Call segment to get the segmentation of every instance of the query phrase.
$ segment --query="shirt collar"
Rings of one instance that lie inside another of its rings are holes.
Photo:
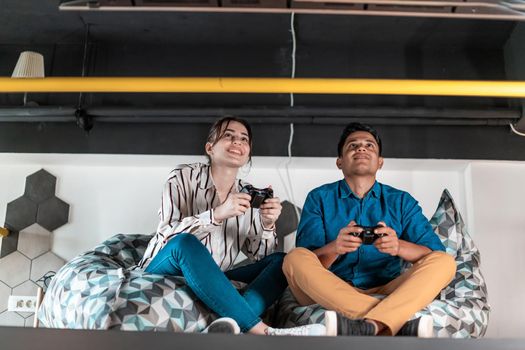
[[[381,191],[381,187],[380,183],[376,180],[370,192],[368,192],[376,198],[380,198]]]
[[[200,171],[199,188],[202,189],[208,189],[215,186],[214,185],[211,176],[211,169],[210,165],[206,164],[202,164]]]
[[[340,197],[342,198],[346,198],[352,196],[357,199],[359,199],[359,197],[353,193],[345,179],[341,179],[340,182],[339,186],[340,190]],[[379,182],[375,180],[375,182],[371,189],[365,197],[365,198],[369,196],[374,196],[375,198],[379,198],[380,196],[381,190],[381,186]]]
[[[199,188],[205,190],[210,188],[215,187],[213,181],[211,174],[211,166],[208,164],[202,164],[201,170],[201,173],[199,181]],[[229,193],[235,193],[239,192],[246,183],[245,183],[241,180],[237,179],[232,187],[232,188]]]

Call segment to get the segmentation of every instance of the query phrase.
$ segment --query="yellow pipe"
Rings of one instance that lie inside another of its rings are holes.
[[[174,78],[152,77],[55,77],[31,79],[2,77],[0,81],[0,93],[35,92],[82,92],[105,93],[112,92],[135,93],[288,93],[317,94],[356,94],[458,96],[502,97],[525,98],[525,82],[519,81],[480,81],[450,80],[406,80],[384,79],[339,79],[283,78]]]

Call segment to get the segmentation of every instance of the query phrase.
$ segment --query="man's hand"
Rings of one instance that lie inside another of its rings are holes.
[[[334,253],[341,255],[351,252],[356,251],[362,243],[361,238],[353,236],[349,233],[355,232],[360,233],[363,229],[359,227],[356,227],[356,223],[352,220],[349,224],[341,229],[334,243]]]
[[[395,231],[395,230],[389,227],[382,221],[377,224],[382,227],[375,229],[375,233],[379,234],[383,234],[384,236],[375,240],[374,245],[380,252],[388,254],[392,256],[396,256],[399,254],[400,246],[399,240]]]
[[[259,210],[261,217],[263,228],[267,229],[271,229],[274,227],[275,223],[281,214],[282,206],[278,197],[272,197],[274,198],[269,198],[264,201],[260,206]]]
[[[250,207],[251,196],[245,193],[230,193],[225,201],[220,205],[215,208],[213,212],[215,221],[220,222],[226,219],[244,214]]]

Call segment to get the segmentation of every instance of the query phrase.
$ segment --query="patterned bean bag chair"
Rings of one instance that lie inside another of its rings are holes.
[[[455,257],[457,264],[457,271],[454,279],[431,304],[414,316],[429,315],[433,317],[435,335],[439,337],[466,338],[475,338],[482,337],[487,330],[490,307],[487,301],[487,291],[484,279],[480,270],[480,254],[471,238],[465,229],[464,223],[457,209],[449,192],[444,190],[435,213],[430,221],[433,228],[442,241],[446,248],[446,252]],[[274,323],[283,327],[324,322],[324,309],[319,305],[299,306],[291,293],[288,289],[278,303]]]
[[[190,290],[182,277],[166,277],[131,269],[143,256],[151,235],[127,235],[119,234],[107,240],[93,250],[73,259],[60,269],[49,285],[38,315],[41,326],[55,328],[95,329],[148,330],[184,332],[200,332],[212,321],[217,318]],[[486,331],[490,307],[487,303],[485,283],[479,269],[479,252],[464,228],[464,224],[449,193],[445,190],[431,223],[445,245],[448,253],[456,257],[458,266],[455,278],[428,307],[415,315],[428,314],[433,315],[436,334],[441,337],[482,337]],[[323,310],[319,305],[299,306],[289,292],[285,292],[278,305],[267,313],[266,319],[279,326],[292,326],[312,323],[323,322]],[[241,283],[235,286],[241,288]]]
[[[84,329],[150,330],[184,332],[200,332],[212,321],[218,317],[199,301],[186,284],[183,277],[169,277],[147,273],[141,270],[133,270],[133,266],[140,261],[152,235],[129,235],[119,234],[102,243],[93,250],[75,258],[61,268],[51,282],[47,290],[38,315],[42,327],[59,328]]]

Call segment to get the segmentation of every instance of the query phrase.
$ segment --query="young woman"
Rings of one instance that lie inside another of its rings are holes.
[[[139,265],[148,272],[167,275],[184,276],[191,289],[208,307],[222,317],[212,323],[206,331],[239,333],[239,326],[241,331],[256,334],[279,335],[325,335],[325,327],[320,324],[281,329],[272,328],[262,322],[260,315],[283,293],[287,283],[282,271],[283,253],[272,253],[276,245],[275,223],[281,212],[281,205],[278,198],[267,199],[258,210],[250,207],[250,195],[239,192],[246,183],[236,178],[239,170],[251,160],[252,132],[246,121],[231,117],[226,117],[217,121],[210,130],[205,148],[210,164],[200,163],[181,165],[171,172],[163,192],[159,224],[156,235],[152,238]],[[232,269],[234,262],[241,251],[254,262],[243,267]],[[248,284],[242,295],[233,287],[230,280],[240,281]]]

